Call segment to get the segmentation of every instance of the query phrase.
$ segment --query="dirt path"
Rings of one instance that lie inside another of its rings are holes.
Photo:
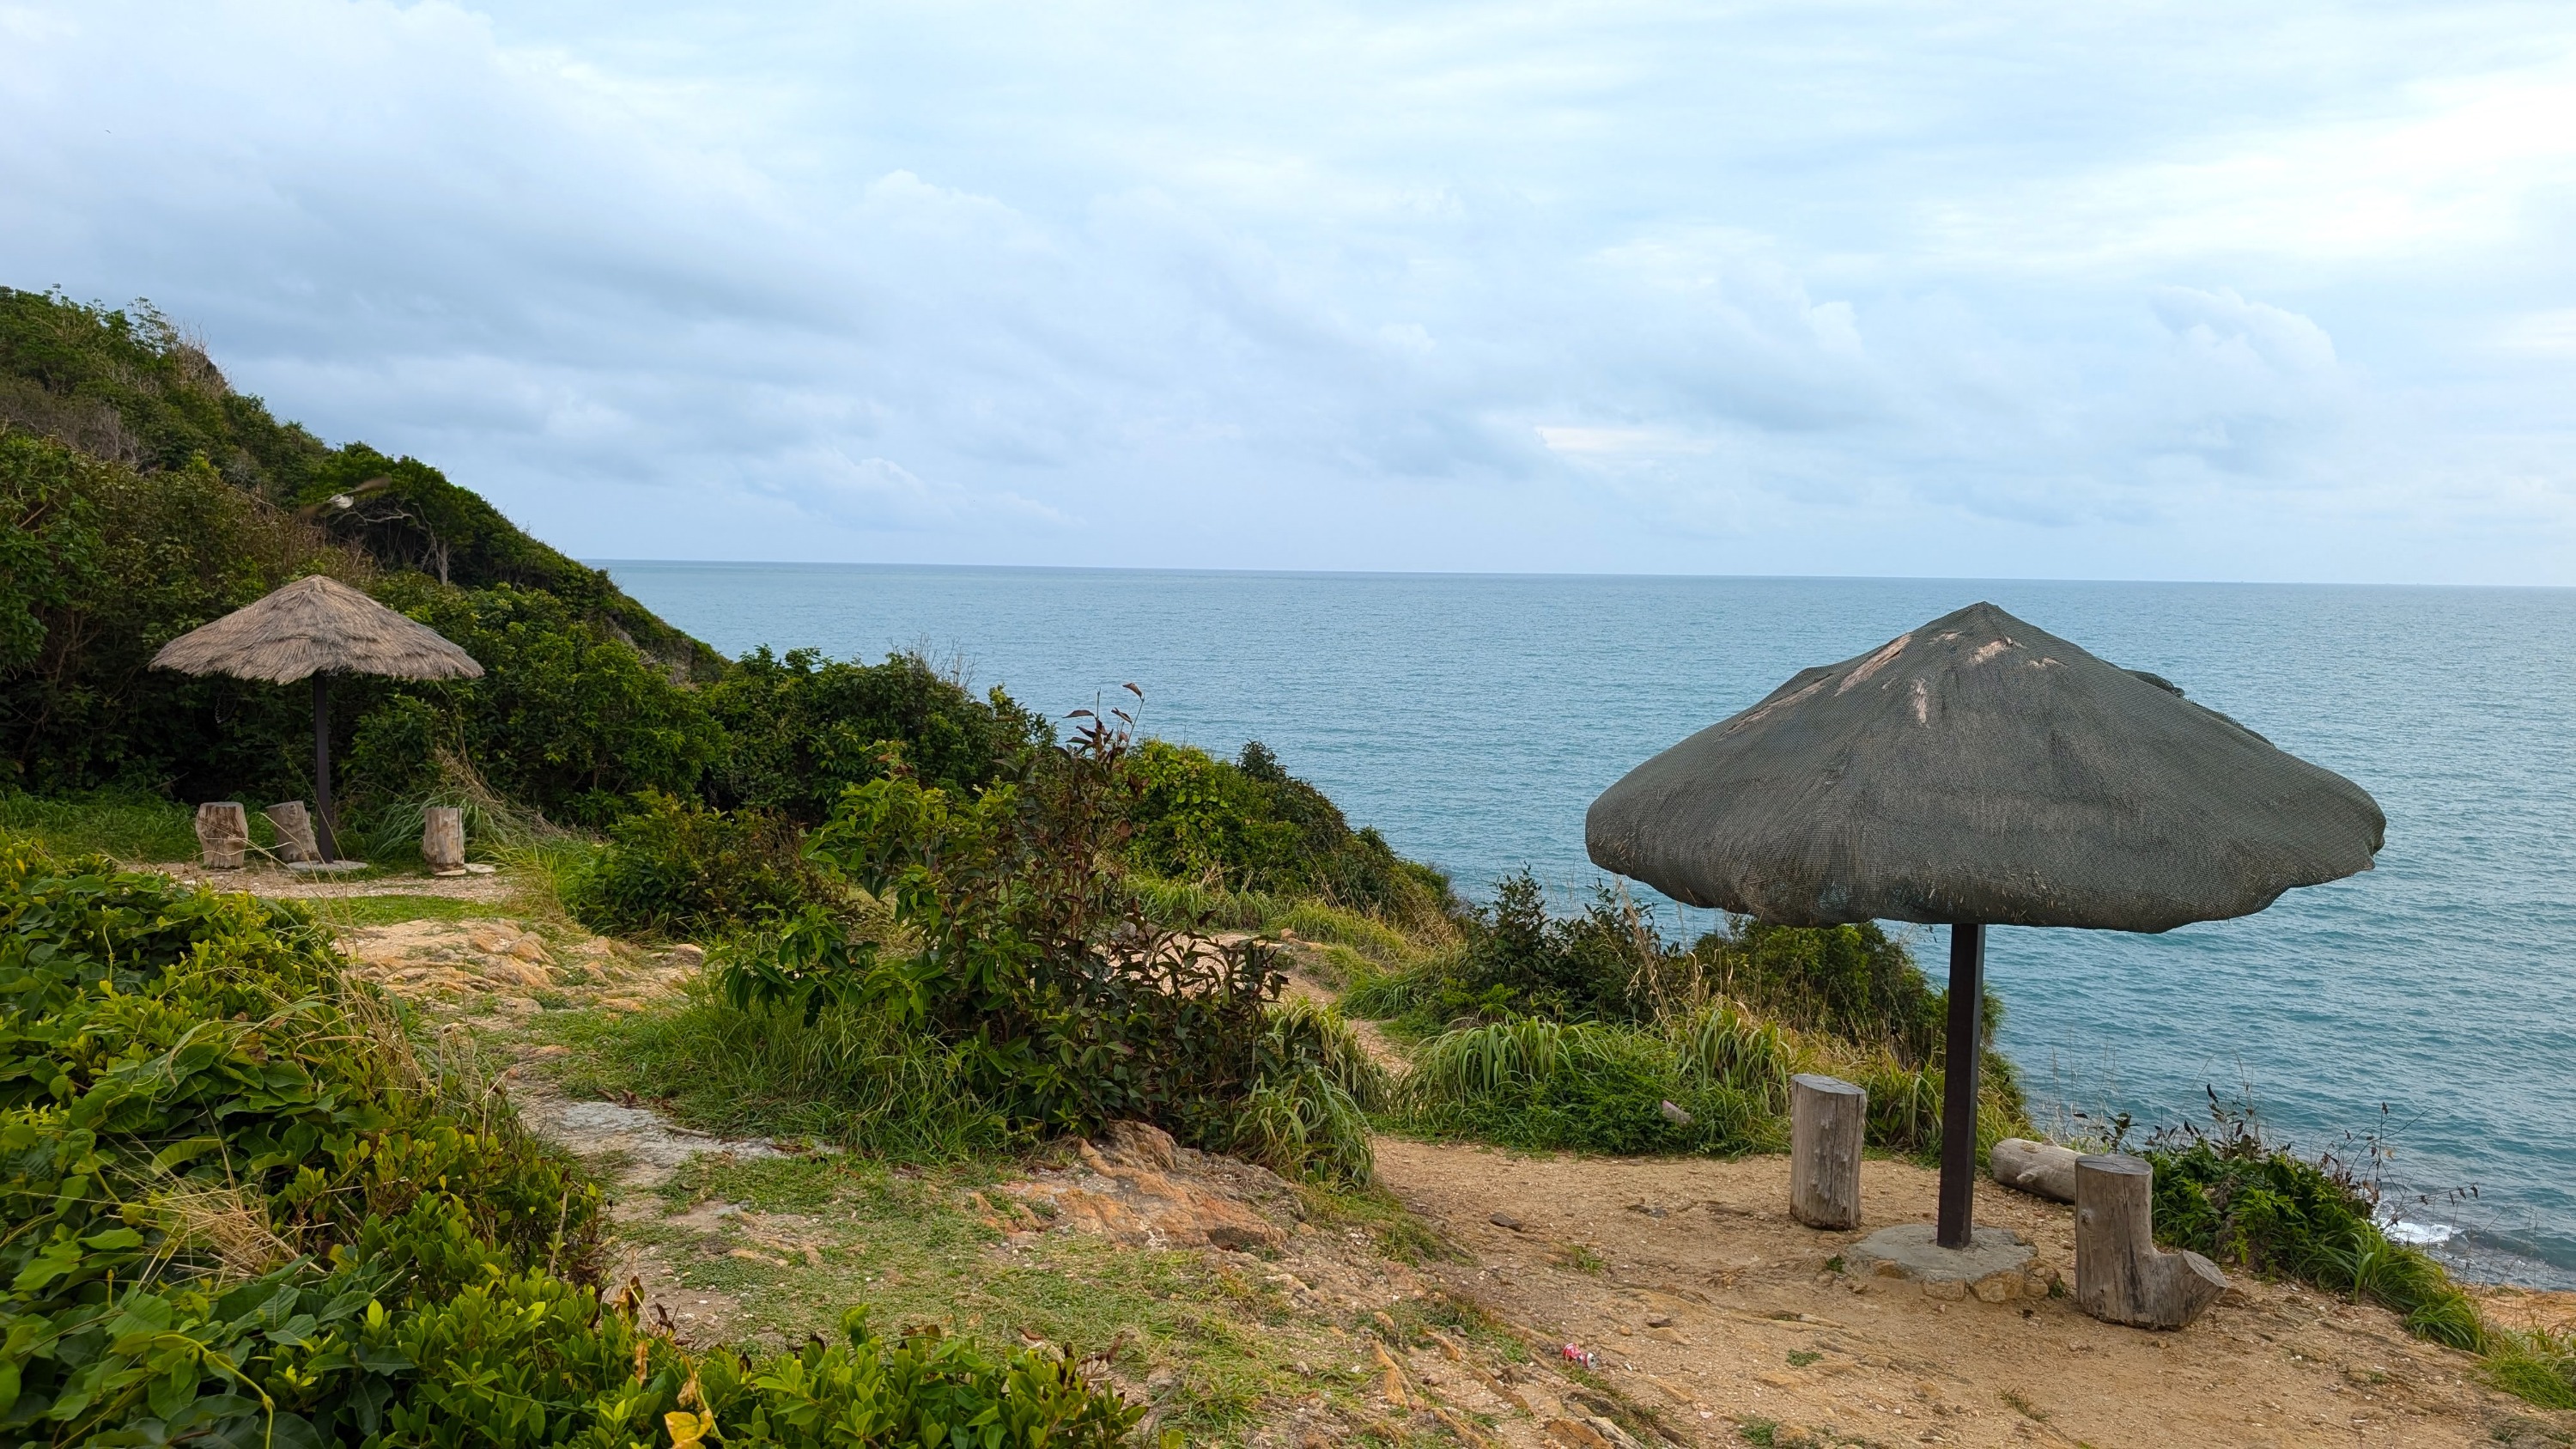
[[[420,873],[383,875],[354,881],[317,873],[299,873],[265,860],[237,870],[210,870],[194,863],[145,863],[134,868],[163,873],[183,883],[202,885],[221,891],[239,891],[270,899],[322,900],[376,896],[422,896],[498,903],[512,900],[522,887],[505,872],[474,872],[449,878]]]
[[[1814,1233],[1787,1219],[1787,1159],[1773,1156],[1729,1163],[1518,1156],[1481,1148],[1381,1140],[1377,1158],[1385,1184],[1475,1252],[1457,1283],[1504,1314],[1597,1353],[1603,1377],[1702,1423],[1752,1428],[1755,1442],[2129,1445],[2412,1446],[2566,1442],[2576,1416],[2548,1414],[2475,1383],[2473,1358],[2408,1339],[2393,1315],[2304,1290],[2239,1279],[2237,1290],[2188,1330],[2160,1335],[2099,1324],[2061,1297],[1996,1304],[1933,1301],[1911,1282],[1856,1279],[1827,1268],[1858,1233]],[[2072,1273],[2071,1209],[1987,1185],[1978,1220],[2019,1230],[2037,1244],[2040,1263]],[[1931,1220],[1938,1175],[1902,1163],[1871,1161],[1865,1173],[1865,1224]]]
[[[1910,1283],[1856,1279],[1829,1267],[1856,1234],[1812,1233],[1786,1218],[1786,1158],[1726,1162],[1543,1157],[1382,1137],[1376,1145],[1381,1181],[1420,1219],[1292,1189],[1257,1168],[1185,1151],[1086,1148],[994,1178],[909,1172],[678,1131],[643,1104],[573,1102],[547,1084],[562,1047],[533,1044],[516,1027],[540,1011],[641,1009],[679,989],[703,959],[689,947],[650,955],[605,939],[549,938],[508,917],[352,928],[341,935],[354,969],[445,1018],[479,1018],[518,1064],[509,1082],[531,1126],[590,1160],[620,1187],[611,1252],[683,1336],[697,1342],[792,1341],[866,1300],[895,1318],[1059,1343],[1185,1428],[1277,1449],[1326,1449],[1368,1433],[1389,1444],[1504,1444],[1519,1449],[1642,1449],[1648,1445],[2009,1445],[2448,1446],[2576,1443],[2576,1415],[2541,1412],[2475,1382],[2473,1359],[2410,1340],[2389,1313],[2250,1279],[2187,1331],[2154,1335],[2097,1324],[2062,1299],[1935,1302]],[[1979,1220],[2025,1233],[2047,1266],[2071,1273],[2070,1210],[1987,1185]],[[1936,1177],[1902,1162],[1869,1163],[1863,1208],[1869,1225],[1930,1219]],[[2512,1307],[2537,1322],[2567,1306],[2553,1295],[2522,1295]],[[1370,1052],[1392,1068],[1401,1056],[1372,1025],[1355,1023]],[[1331,993],[1301,974],[1289,989],[1323,1001]],[[1593,1355],[1589,1368],[1566,1361],[1566,1343]]]

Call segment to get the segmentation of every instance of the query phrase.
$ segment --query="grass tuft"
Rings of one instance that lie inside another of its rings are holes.
[[[15,791],[0,793],[0,830],[19,835],[41,850],[66,859],[97,852],[128,863],[180,862],[192,859],[199,853],[191,808],[154,794],[110,787],[74,795],[41,797]],[[256,805],[249,810],[255,840],[266,827]]]

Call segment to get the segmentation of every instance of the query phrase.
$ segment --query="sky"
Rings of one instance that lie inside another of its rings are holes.
[[[425,458],[577,557],[1313,569],[2289,580],[2576,585],[2576,6],[2496,4],[1329,3],[765,4],[0,1],[0,284],[155,305],[201,335],[234,384],[325,436]]]

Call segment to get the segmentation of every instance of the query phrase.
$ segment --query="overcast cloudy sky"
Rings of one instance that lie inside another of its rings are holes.
[[[765,4],[0,3],[0,283],[117,302],[144,295],[200,330],[237,384],[324,433],[426,458],[580,556],[1354,568],[2576,583],[2576,6],[2553,4],[1246,4]]]

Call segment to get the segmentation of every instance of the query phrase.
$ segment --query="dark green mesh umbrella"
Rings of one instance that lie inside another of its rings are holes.
[[[2359,785],[2288,754],[2158,677],[2123,669],[1981,602],[1841,663],[1803,671],[1759,703],[1639,765],[1594,802],[1586,821],[1593,862],[1687,902],[1796,926],[1892,919],[1954,926],[1940,1242],[1964,1246],[1970,1222],[1983,925],[2004,924],[2152,931],[2259,912],[2286,890],[2368,870],[2384,838],[2385,816]]]

